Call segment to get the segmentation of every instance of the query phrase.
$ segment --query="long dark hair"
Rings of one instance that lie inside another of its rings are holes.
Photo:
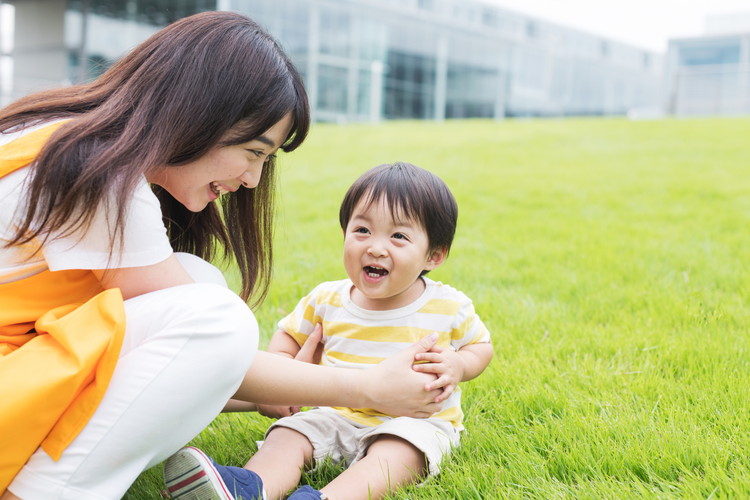
[[[302,144],[310,127],[310,112],[301,77],[285,53],[266,31],[246,16],[229,12],[205,12],[179,20],[150,37],[91,83],[46,91],[22,98],[0,111],[0,132],[8,132],[30,124],[65,118],[75,118],[56,131],[37,157],[28,195],[29,202],[16,233],[7,245],[21,244],[54,231],[67,235],[91,224],[95,208],[110,198],[116,229],[111,240],[112,249],[121,240],[126,208],[136,186],[146,173],[165,166],[176,168],[205,154],[232,128],[232,145],[247,142],[262,134],[290,112],[293,118],[292,129],[281,149],[290,152]],[[272,159],[266,164],[258,187],[230,193],[197,214],[189,211],[163,189],[153,187],[162,204],[163,215],[174,250],[190,252],[210,261],[221,246],[224,259],[234,255],[242,278],[241,296],[246,300],[255,294],[254,306],[261,302],[267,291],[271,272],[274,175]]]

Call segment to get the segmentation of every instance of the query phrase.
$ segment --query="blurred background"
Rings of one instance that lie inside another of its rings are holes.
[[[703,32],[669,39],[663,46],[629,41],[603,26],[588,28],[579,21],[606,9],[611,19],[633,8],[630,2],[589,2],[590,8],[576,10],[576,2],[548,1],[546,6],[535,1],[471,0],[0,0],[0,106],[35,90],[83,82],[96,77],[125,52],[157,30],[176,19],[205,10],[232,10],[246,13],[264,25],[282,44],[305,78],[315,120],[335,123],[368,122],[395,119],[424,119],[586,116],[626,115],[635,118],[750,114],[750,10],[706,17]],[[680,2],[651,2],[650,10],[678,19],[688,7]],[[658,19],[645,15],[638,22],[643,33]],[[562,7],[565,15],[556,20],[551,7]]]

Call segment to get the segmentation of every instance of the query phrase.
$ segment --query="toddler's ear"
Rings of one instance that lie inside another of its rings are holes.
[[[424,268],[427,272],[435,269],[443,263],[447,257],[448,249],[446,248],[439,248],[431,251],[428,255],[427,261]]]

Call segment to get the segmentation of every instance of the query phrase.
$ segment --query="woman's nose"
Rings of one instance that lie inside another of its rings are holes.
[[[259,167],[251,168],[247,170],[240,175],[239,179],[242,185],[247,188],[254,188],[258,185],[262,172],[262,163]]]

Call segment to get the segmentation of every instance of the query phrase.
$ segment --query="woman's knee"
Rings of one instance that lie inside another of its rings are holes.
[[[241,377],[251,364],[258,347],[258,327],[256,319],[247,304],[232,291],[220,285],[205,283],[195,283],[152,292],[126,301],[127,331],[123,350],[127,352],[147,342],[160,342],[167,346],[181,347],[181,358],[200,364],[206,370],[225,372],[228,377]]]
[[[210,336],[211,342],[221,343],[221,350],[224,358],[238,358],[237,362],[246,365],[244,372],[250,365],[258,346],[259,335],[257,320],[247,304],[240,297],[230,290],[216,285],[203,284],[199,286],[206,291],[190,305],[191,314],[196,318],[196,322],[200,322],[206,326],[201,329],[200,334]]]

